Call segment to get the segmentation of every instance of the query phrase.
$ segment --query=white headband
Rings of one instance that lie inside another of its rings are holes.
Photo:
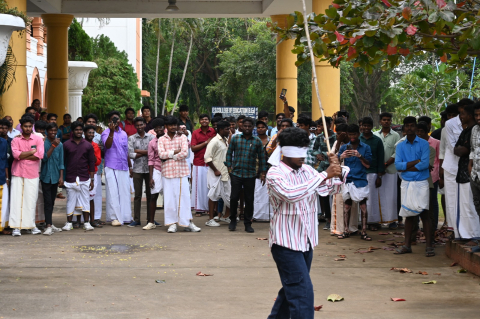
[[[300,147],[288,146],[282,147],[278,145],[275,150],[270,157],[268,161],[270,165],[275,166],[279,165],[282,155],[293,158],[305,158],[307,154],[308,148],[309,147]]]

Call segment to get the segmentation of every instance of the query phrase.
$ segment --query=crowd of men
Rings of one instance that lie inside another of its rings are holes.
[[[454,238],[468,240],[468,245],[479,247],[476,238],[480,237],[480,148],[476,145],[479,138],[480,104],[467,99],[448,106],[441,114],[441,128],[432,132],[432,119],[427,116],[404,118],[402,126],[392,127],[392,113],[379,114],[380,131],[374,132],[374,120],[370,117],[361,118],[357,123],[349,123],[349,114],[343,110],[325,119],[326,129],[322,120],[314,121],[303,113],[293,122],[295,110],[285,101],[284,113],[276,114],[274,127],[268,126],[268,112],[260,111],[256,120],[242,115],[236,118],[204,114],[199,115],[199,128],[195,129],[188,116],[188,106],[179,107],[179,118],[171,116],[152,118],[150,108],[146,106],[141,109],[142,116],[136,117],[136,112],[130,107],[122,114],[114,110],[107,115],[108,126],[103,132],[98,128],[99,120],[94,113],[72,121],[70,114],[63,115],[63,125],[57,126],[57,114],[40,112],[39,100],[28,107],[15,129],[12,117],[6,115],[0,122],[0,178],[2,202],[0,231],[20,237],[22,228],[34,234],[42,233],[36,225],[45,222],[43,234],[48,235],[81,227],[88,231],[103,227],[108,221],[113,226],[142,226],[141,201],[144,193],[147,201],[147,212],[143,229],[150,230],[160,225],[154,218],[158,201],[163,198],[164,222],[169,233],[175,233],[179,225],[186,231],[197,232],[201,230],[192,221],[192,209],[196,216],[208,215],[207,227],[219,227],[223,221],[230,230],[235,231],[239,221],[243,220],[245,231],[253,233],[252,220],[272,220],[275,208],[265,181],[271,165],[270,160],[281,147],[278,136],[288,128],[297,127],[308,134],[309,144],[304,163],[319,172],[325,172],[330,164],[329,155],[335,154],[341,164],[349,169],[346,181],[339,193],[317,197],[316,213],[326,221],[324,228],[339,239],[346,239],[357,233],[362,240],[371,241],[367,231],[378,231],[382,226],[392,229],[405,226],[405,245],[396,250],[397,254],[410,253],[421,218],[427,246],[425,256],[434,256],[434,234],[438,228],[439,192],[446,219],[444,225],[454,233]],[[67,204],[65,226],[57,228],[51,220],[56,198],[63,198],[62,189],[66,192]],[[102,174],[106,185],[106,222],[102,220]],[[134,193],[132,216],[131,197]]]

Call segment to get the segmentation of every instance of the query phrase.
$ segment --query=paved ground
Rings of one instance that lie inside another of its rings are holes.
[[[266,318],[280,287],[280,281],[266,241],[258,241],[256,237],[268,237],[268,223],[254,223],[255,234],[248,234],[243,231],[228,232],[226,224],[216,228],[207,228],[204,224],[206,217],[193,219],[202,229],[202,233],[185,233],[167,234],[164,226],[151,231],[144,231],[139,227],[134,228],[109,226],[87,233],[80,229],[48,236],[23,234],[20,238],[1,236],[0,265],[0,318],[201,318]],[[458,273],[459,266],[450,267],[451,261],[445,257],[443,248],[437,249],[437,256],[433,258],[423,257],[424,245],[414,246],[414,255],[396,256],[389,251],[376,250],[372,253],[354,253],[360,248],[366,249],[370,246],[383,247],[377,240],[393,237],[370,233],[375,240],[368,244],[356,236],[343,241],[330,237],[326,231],[320,230],[320,246],[315,250],[311,274],[315,289],[315,305],[323,305],[323,309],[314,316],[321,318],[477,318],[480,301],[480,279],[472,275]],[[54,222],[59,226],[65,222],[62,207],[64,201],[59,201],[54,216]],[[336,303],[326,302],[327,296],[333,293],[341,294],[346,300]],[[415,272],[404,274],[390,271],[391,267],[406,267]],[[390,297],[405,298],[407,302],[391,302]],[[346,255],[346,261],[334,261],[338,254]],[[198,271],[214,275],[210,277],[196,277]],[[421,282],[435,280],[438,284],[426,285]],[[157,221],[163,221],[162,211],[158,211]],[[428,275],[413,274],[418,271],[427,271]],[[155,283],[162,279],[166,283]]]

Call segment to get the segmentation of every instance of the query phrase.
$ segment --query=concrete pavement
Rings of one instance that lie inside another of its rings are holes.
[[[229,232],[226,224],[222,223],[221,227],[209,228],[204,225],[206,217],[193,218],[196,225],[202,228],[201,233],[188,233],[179,228],[179,233],[167,234],[165,226],[147,232],[140,228],[114,227],[109,226],[89,232],[77,229],[48,236],[26,234],[19,237],[1,236],[0,265],[0,318],[180,318],[185,319],[242,318],[267,318],[281,284],[266,241],[256,240],[268,236],[268,223],[254,223],[255,234],[248,234],[238,227],[236,232]],[[359,249],[363,251],[372,246],[381,248],[386,245],[376,240],[394,236],[380,236],[377,231],[368,233],[374,238],[372,242],[361,241],[357,235],[343,241],[330,236],[327,231],[320,230],[320,245],[315,249],[311,274],[315,290],[315,305],[323,305],[323,309],[315,313],[315,318],[478,318],[480,299],[480,279],[470,274],[457,273],[459,266],[450,267],[451,261],[445,256],[443,247],[437,248],[437,257],[424,258],[424,243],[413,247],[414,254],[399,256],[393,255],[391,251],[377,250],[371,253],[354,253]],[[64,201],[58,200],[54,215],[55,226],[61,226],[65,222]],[[333,293],[341,294],[346,300],[334,303],[326,301],[327,296]],[[414,273],[400,273],[391,271],[391,267],[410,268]],[[156,220],[163,224],[163,212],[158,210]],[[405,298],[406,302],[391,302],[390,297]],[[346,255],[346,261],[334,261],[337,255]],[[206,277],[195,276],[200,271],[214,276]],[[426,285],[421,282],[435,280],[438,284]],[[427,271],[428,275],[414,274],[419,271]],[[155,280],[166,280],[156,284]]]

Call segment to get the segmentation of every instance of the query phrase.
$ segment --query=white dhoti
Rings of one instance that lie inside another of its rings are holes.
[[[208,201],[207,172],[208,174],[209,167],[205,166],[195,166],[194,164],[192,175],[192,187],[191,204],[191,208],[198,212],[206,212],[209,210]]]
[[[45,222],[44,205],[43,189],[42,188],[41,181],[39,181],[38,194],[36,205],[36,207],[35,220],[36,224]]]
[[[166,226],[177,223],[181,226],[186,227],[189,225],[192,218],[190,203],[190,199],[188,177],[174,178],[168,178],[162,177],[164,188],[164,222]]]
[[[115,170],[105,166],[106,192],[106,217],[107,221],[118,220],[121,224],[126,223],[130,223],[132,219],[131,200],[129,171]]]
[[[255,186],[254,201],[254,205],[253,218],[257,220],[270,220],[270,205],[267,185],[262,185],[261,180],[257,178],[256,181]]]
[[[457,226],[458,204],[458,186],[456,180],[456,175],[454,175],[445,170],[444,173],[444,184],[445,200],[446,220],[448,225],[448,229],[455,231],[455,238],[459,238]]]
[[[220,176],[215,176],[214,171],[208,168],[207,177],[207,185],[208,191],[207,195],[209,199],[213,201],[217,201],[222,198],[226,207],[230,207],[231,184],[230,180],[226,181],[222,181]]]
[[[455,235],[456,238],[471,239],[480,239],[480,222],[479,217],[475,209],[473,202],[473,195],[471,190],[470,183],[458,183],[458,190],[459,198],[458,202],[459,204],[457,212],[457,223],[456,227],[457,231]],[[458,231],[458,237],[456,236]]]
[[[356,187],[353,182],[352,182],[342,185],[341,193],[344,201],[348,199],[353,199],[351,200],[355,202],[359,202],[361,201],[369,198],[369,189],[368,185],[364,187]]]
[[[0,186],[0,204],[1,208],[0,221],[0,231],[1,231],[5,230],[3,229],[9,226],[9,192],[7,184],[5,183],[6,184]]]
[[[154,168],[153,170],[153,174],[152,178],[154,181],[154,188],[153,188],[150,190],[151,194],[157,194],[163,191],[163,184],[161,172]]]
[[[98,175],[96,173],[94,176],[94,188],[90,191],[89,192],[89,200],[94,200],[95,196],[96,196],[97,186]]]
[[[368,224],[376,224],[381,222],[380,206],[379,197],[379,188],[376,188],[375,184],[377,177],[376,173],[367,173],[368,189],[368,199],[366,203],[367,204]]]
[[[89,190],[90,180],[84,181],[79,181],[78,176],[76,182],[71,183],[65,182],[64,184],[66,188],[67,196],[67,201],[66,210],[67,216],[78,215],[82,215],[82,212],[90,212],[90,197]]]
[[[344,203],[343,196],[339,193],[333,195],[333,199],[331,211],[331,232],[337,235],[341,235],[345,232],[344,214]],[[350,214],[349,229],[350,232],[354,232],[358,231],[358,204],[355,202],[353,202]]]
[[[35,227],[35,216],[36,204],[38,196],[39,178],[29,179],[12,175],[11,184],[12,182],[11,193],[10,212],[9,221],[9,225],[11,228],[26,229],[33,229]]]
[[[398,220],[397,203],[397,173],[391,174],[386,173],[382,178],[382,185],[379,189],[380,215],[381,223],[390,223],[394,222]],[[370,214],[369,216],[369,222],[370,220]]]
[[[101,219],[103,206],[102,199],[102,179],[101,175],[96,174],[95,177],[95,195],[93,201],[94,199],[95,213],[95,217],[94,215],[95,220],[99,220]],[[92,198],[89,199],[92,200]]]
[[[428,180],[418,181],[410,181],[402,180],[401,187],[401,207],[399,215],[403,217],[414,217],[418,216],[425,210],[429,209],[430,189]]]

